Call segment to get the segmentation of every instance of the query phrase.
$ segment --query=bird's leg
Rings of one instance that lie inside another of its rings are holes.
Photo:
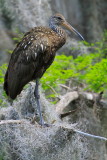
[[[39,113],[40,119],[40,125],[44,126],[45,125],[44,122],[42,115],[41,108],[40,100],[39,89],[38,90],[39,86],[39,79],[36,79],[36,84],[34,92],[34,95],[36,99],[37,107]]]

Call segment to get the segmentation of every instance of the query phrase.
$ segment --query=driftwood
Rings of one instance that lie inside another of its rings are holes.
[[[60,114],[61,114],[65,107],[66,108],[69,104],[69,103],[73,101],[74,100],[78,99],[79,95],[78,92],[74,91],[73,92],[69,92],[65,94],[65,95],[61,97],[61,100],[57,103],[55,107],[56,107],[56,112]]]
[[[72,91],[74,92],[69,92],[67,93],[63,96],[61,98],[58,103],[57,103],[55,107],[56,107],[56,111],[59,115],[60,113],[61,118],[62,118],[71,114],[76,111],[77,111],[77,109],[64,113],[63,114],[63,110],[73,101],[76,100],[81,97],[87,100],[94,101],[95,104],[100,105],[103,103],[104,105],[106,102],[107,105],[107,102],[103,101],[105,100],[102,100],[102,96],[103,92],[99,93],[99,94],[84,92]]]
[[[1,120],[0,123],[0,125],[10,124],[14,123],[12,124],[19,124],[23,123],[23,120]]]

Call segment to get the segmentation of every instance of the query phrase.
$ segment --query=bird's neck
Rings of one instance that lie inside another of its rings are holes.
[[[50,21],[49,26],[49,27],[59,35],[62,36],[64,33],[63,29],[57,25]]]

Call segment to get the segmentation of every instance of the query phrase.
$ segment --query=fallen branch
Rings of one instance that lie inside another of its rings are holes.
[[[13,124],[11,123],[16,124],[20,124],[24,122],[24,120],[1,120],[0,123],[0,125],[9,124]]]
[[[67,93],[63,96],[62,96],[61,100],[57,103],[55,107],[56,107],[56,112],[60,114],[63,112],[64,108],[66,108],[69,104],[71,102],[74,100],[78,99],[79,95],[78,92],[74,91],[73,92],[69,92]]]
[[[58,85],[68,90],[71,90],[71,88],[63,84],[60,84]]]
[[[77,130],[74,129],[75,132],[86,136],[95,138],[107,141],[107,138],[99,136],[94,135],[84,132]]]
[[[91,134],[90,134],[86,132],[81,131],[77,129],[70,127],[72,126],[67,126],[67,127],[62,125],[61,127],[63,128],[72,130],[73,132],[78,133],[82,135],[83,135],[94,138],[103,140],[107,141],[107,138],[106,137],[98,136]]]
[[[104,100],[103,102],[101,98],[103,97],[102,96],[103,92],[102,92],[99,94],[91,93],[87,92],[83,92],[73,91],[74,92],[70,92],[66,93],[63,97],[62,95],[61,98],[57,104],[55,106],[56,108],[56,112],[60,115],[65,113],[63,112],[66,107],[73,101],[79,98],[80,97],[82,97],[86,99],[87,100],[93,101],[97,103],[98,104],[104,103]]]

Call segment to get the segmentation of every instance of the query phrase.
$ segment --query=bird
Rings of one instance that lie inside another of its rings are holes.
[[[56,53],[56,51],[62,47],[65,43],[67,38],[67,35],[65,29],[69,30],[69,31],[73,32],[83,40],[84,40],[83,36],[67,22],[63,15],[59,13],[56,13],[49,18],[49,27],[45,26],[41,26],[35,27],[26,33],[25,34],[20,42],[19,42],[11,55],[11,56],[7,70],[4,79],[4,89],[8,97],[9,97],[13,100],[20,94],[23,89],[24,86],[31,81],[35,80],[36,82],[35,88],[34,91],[34,95],[37,105],[38,112],[39,114],[40,120],[39,124],[42,126],[46,126],[46,124],[44,120],[42,115],[41,108],[39,90],[39,81],[42,76],[52,63],[54,60]]]

